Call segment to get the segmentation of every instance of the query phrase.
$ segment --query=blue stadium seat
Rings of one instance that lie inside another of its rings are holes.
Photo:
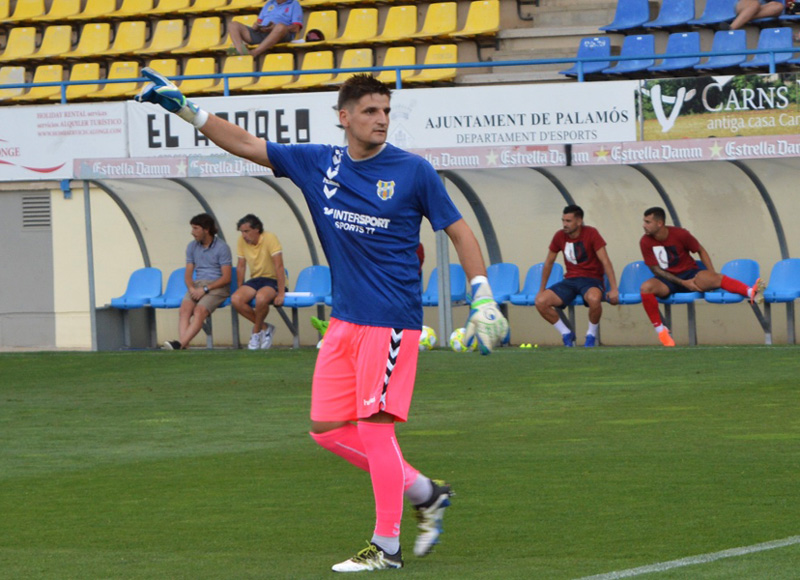
[[[516,264],[508,263],[498,263],[490,265],[487,269],[487,277],[495,299],[498,304],[502,304],[509,301],[510,296],[519,292],[519,269]]]
[[[111,307],[124,310],[141,308],[150,304],[151,299],[161,295],[162,291],[162,274],[160,270],[156,268],[142,268],[133,272],[129,279],[126,291],[122,296],[111,299]]]
[[[654,53],[655,55],[655,40],[652,34],[645,35],[630,35],[625,37],[623,43],[620,56],[633,57],[640,57],[632,60],[621,60],[616,62],[616,66],[605,68],[602,73],[612,75],[622,75],[640,72],[646,70],[655,64]]]
[[[618,0],[613,22],[605,26],[600,27],[600,30],[607,31],[623,31],[640,28],[650,19],[650,12],[648,0]]]
[[[618,288],[619,296],[619,304],[631,305],[641,303],[641,296],[640,289],[643,282],[653,277],[652,270],[642,261],[636,261],[626,265],[623,270],[619,280]]]
[[[703,14],[698,18],[690,20],[687,24],[695,26],[705,26],[730,22],[736,17],[735,6],[738,0],[707,0]]]
[[[737,30],[717,31],[714,36],[711,52],[729,52],[747,50],[745,29]],[[708,62],[695,65],[694,68],[699,70],[714,69],[720,69],[733,67],[737,67],[743,63],[746,59],[746,54],[732,54],[728,55],[716,56],[709,57]]]
[[[668,38],[665,54],[689,54],[701,52],[700,37],[700,32],[684,32],[672,33]],[[700,56],[685,56],[683,57],[664,58],[660,64],[649,67],[649,70],[655,72],[663,72],[683,70],[692,68],[700,62]]]
[[[748,286],[753,286],[759,277],[760,273],[759,265],[755,260],[749,259],[736,259],[728,262],[721,268],[720,273],[731,278],[738,280],[744,283]],[[713,291],[708,291],[704,293],[704,297],[707,302],[717,304],[732,304],[741,302],[746,298],[738,294],[728,292],[720,288]]]
[[[774,61],[776,65],[789,62],[793,55],[793,32],[791,27],[781,27],[779,28],[766,28],[761,30],[757,47],[759,49],[789,49],[789,52],[779,52],[774,54]],[[751,59],[740,65],[743,68],[769,67],[771,55],[765,53],[752,55]]]
[[[299,348],[299,308],[317,306],[319,319],[324,317],[324,306],[331,295],[332,289],[330,267],[323,265],[312,265],[300,271],[293,291],[285,294],[283,308],[291,308],[292,312],[291,324],[290,328],[293,334],[293,348]]]
[[[787,327],[787,342],[795,344],[795,322],[794,303],[800,296],[800,258],[790,258],[779,261],[774,265],[770,274],[769,282],[763,294],[766,318],[767,320],[765,330],[767,344],[771,344],[771,304],[780,303],[786,304]]]
[[[465,272],[460,264],[450,264],[450,279],[451,301],[451,305],[464,304],[467,302],[467,284]],[[438,306],[438,268],[434,268],[431,273],[427,287],[425,291],[422,295],[422,302],[423,306]]]
[[[509,301],[515,305],[534,305],[536,296],[540,289],[542,274],[544,263],[539,263],[530,267],[528,271],[522,288],[519,293],[510,296]],[[560,263],[554,263],[545,287],[549,287],[563,279],[563,268]]]
[[[695,17],[695,0],[663,0],[658,17],[645,23],[644,27],[662,29],[683,26]]]
[[[150,304],[153,308],[172,309],[180,307],[183,298],[188,290],[184,280],[186,267],[175,269],[169,276],[165,290],[163,294],[150,300]]]
[[[611,54],[611,46],[610,39],[606,37],[591,37],[587,38],[583,38],[580,42],[576,56],[579,58],[608,58]],[[610,65],[610,60],[583,62],[583,75],[589,74],[598,73]],[[576,63],[570,68],[559,72],[559,74],[570,76],[578,76],[578,63]]]

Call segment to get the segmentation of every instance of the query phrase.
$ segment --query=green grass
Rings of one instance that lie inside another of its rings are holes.
[[[409,509],[404,518],[405,578],[572,579],[800,535],[797,482],[800,442],[797,347],[506,349],[489,357],[440,351],[422,353],[411,421],[397,428],[406,458],[428,475],[449,479],[457,491],[440,548],[424,561],[411,555],[415,523]],[[372,535],[373,504],[367,475],[315,445],[307,435],[310,383],[316,351],[219,352],[40,353],[0,355],[0,575],[4,578],[176,578],[327,578],[330,565],[351,555]],[[794,546],[646,576],[661,579],[798,578],[800,546]]]

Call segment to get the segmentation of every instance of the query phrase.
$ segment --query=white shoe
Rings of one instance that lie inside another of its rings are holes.
[[[276,327],[272,324],[267,323],[267,328],[259,333],[262,334],[259,348],[263,350],[269,349],[272,345],[275,328]]]
[[[370,543],[367,548],[363,549],[350,559],[335,565],[331,568],[335,572],[355,572],[403,568],[403,563],[402,556],[400,551],[393,555],[388,555],[375,544]]]
[[[441,480],[432,480],[434,488],[431,498],[427,504],[415,506],[418,523],[418,534],[415,541],[414,554],[418,557],[423,557],[430,553],[434,547],[439,541],[439,537],[443,531],[442,522],[445,509],[450,506],[450,498],[453,494],[450,486]]]
[[[248,350],[258,350],[263,340],[263,336],[264,332],[263,331],[252,334],[248,344]]]

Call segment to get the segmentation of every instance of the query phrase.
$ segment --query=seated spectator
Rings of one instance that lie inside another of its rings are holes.
[[[262,9],[254,26],[248,27],[238,22],[231,22],[229,30],[229,36],[234,46],[229,49],[230,54],[250,55],[256,57],[266,52],[280,42],[289,42],[294,39],[295,34],[302,29],[302,9],[299,4],[298,0],[268,0]],[[258,45],[248,50],[246,44]]]
[[[232,259],[230,250],[227,244],[216,236],[217,228],[213,217],[206,213],[202,213],[190,219],[191,231],[194,241],[190,242],[186,250],[186,267],[185,280],[188,290],[182,301],[179,312],[179,340],[172,340],[164,342],[164,348],[170,350],[186,349],[193,338],[198,334],[207,318],[230,294],[230,286],[232,271]],[[196,279],[192,278],[196,271]]]
[[[238,221],[237,228],[242,234],[237,244],[237,254],[238,258],[237,273],[238,288],[231,300],[233,307],[253,324],[252,334],[248,345],[249,350],[266,349],[271,348],[275,326],[265,322],[271,303],[279,307],[283,304],[286,290],[284,265],[282,255],[282,248],[277,237],[270,232],[264,232],[261,220],[253,214],[248,214]],[[246,267],[249,271],[251,279],[244,283]],[[249,305],[255,297],[255,309]]]
[[[722,27],[733,30],[740,29],[754,19],[769,18],[776,18],[781,15],[784,9],[784,4],[778,1],[752,0],[739,0],[736,5],[736,9],[737,16],[728,27]]]

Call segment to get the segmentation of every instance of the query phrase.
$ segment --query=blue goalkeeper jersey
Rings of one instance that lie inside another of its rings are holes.
[[[440,178],[430,164],[420,157],[388,144],[380,153],[366,160],[355,161],[349,157],[346,147],[323,145],[284,145],[268,142],[268,155],[276,176],[290,178],[303,192],[331,270],[333,303],[332,316],[356,324],[400,328],[419,329],[422,325],[421,285],[417,251],[422,216],[429,220],[434,230],[444,229],[462,217],[447,193]]]

